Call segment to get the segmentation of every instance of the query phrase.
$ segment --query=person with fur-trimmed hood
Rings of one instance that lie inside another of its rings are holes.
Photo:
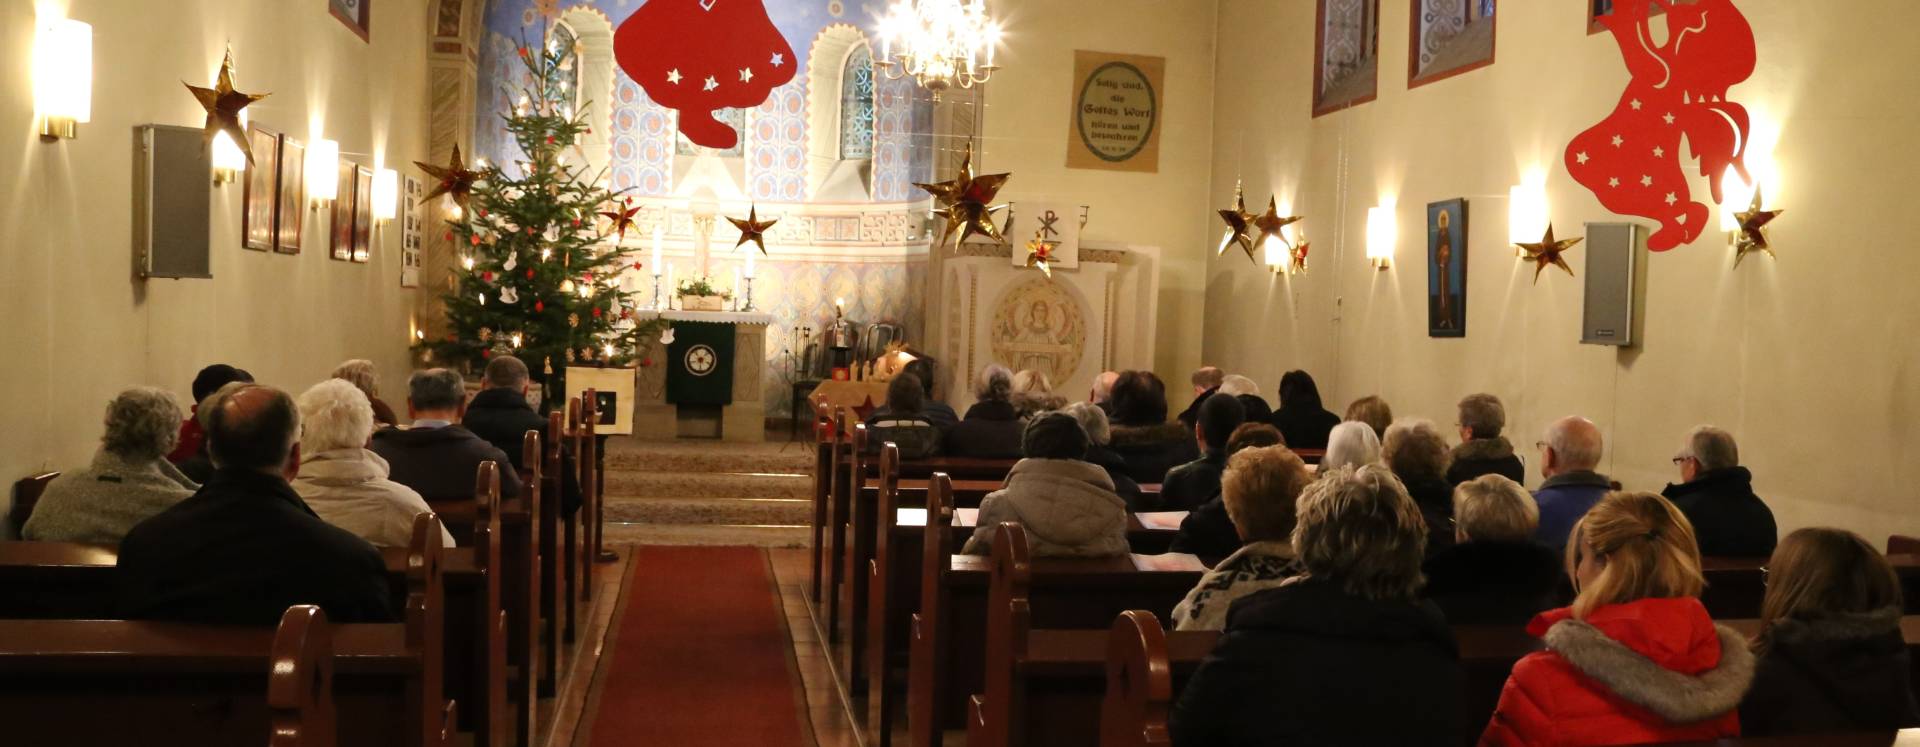
[[[1668,500],[1650,493],[1614,492],[1604,497],[1574,526],[1565,555],[1578,592],[1572,606],[1541,613],[1528,626],[1529,633],[1544,639],[1547,650],[1527,655],[1515,665],[1480,741],[1481,745],[1610,745],[1706,740],[1740,736],[1739,705],[1754,677],[1755,658],[1741,633],[1714,624],[1698,597],[1705,585],[1692,527]]]

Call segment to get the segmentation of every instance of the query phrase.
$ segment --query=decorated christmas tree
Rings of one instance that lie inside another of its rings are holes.
[[[459,255],[444,299],[450,331],[444,338],[422,342],[430,362],[474,371],[494,356],[511,354],[524,360],[551,402],[564,395],[559,381],[567,366],[626,365],[664,328],[664,321],[635,319],[633,294],[623,289],[622,272],[642,265],[618,242],[631,227],[636,210],[626,200],[602,187],[604,174],[587,175],[576,141],[590,130],[585,120],[586,101],[576,109],[568,81],[572,76],[573,50],[522,44],[518,55],[530,74],[513,111],[501,116],[524,158],[511,170],[496,165],[460,163],[458,149],[450,167],[418,164],[437,180],[428,200],[444,195],[453,201],[446,230]]]

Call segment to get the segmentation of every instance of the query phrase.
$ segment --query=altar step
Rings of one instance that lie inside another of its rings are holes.
[[[813,485],[811,455],[799,445],[732,443],[688,440],[667,442],[617,438],[608,440],[605,483],[606,541],[664,545],[742,545],[781,548],[805,547],[809,537]]]

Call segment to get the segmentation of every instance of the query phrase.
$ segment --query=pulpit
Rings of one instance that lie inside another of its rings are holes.
[[[641,321],[664,317],[671,325],[671,332],[650,341],[642,354],[635,404],[634,435],[644,439],[671,439],[686,435],[719,436],[722,440],[757,442],[765,439],[766,327],[773,322],[772,314],[753,312],[649,311],[635,313]]]

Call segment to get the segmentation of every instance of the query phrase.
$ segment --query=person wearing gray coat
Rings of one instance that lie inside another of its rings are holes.
[[[1067,415],[1056,413],[1034,417],[1023,433],[1023,458],[1011,468],[1005,486],[982,500],[975,532],[962,549],[963,554],[990,555],[993,534],[1001,522],[1020,522],[1029,536],[1035,557],[1103,557],[1125,555],[1130,549],[1127,537],[1127,508],[1104,469],[1083,460],[1090,441],[1078,421]]]
[[[158,388],[140,387],[123,391],[108,405],[101,445],[88,468],[66,472],[49,484],[33,512],[20,530],[25,540],[117,544],[133,526],[189,497],[200,487],[164,458],[175,446],[182,415],[171,394]]]

